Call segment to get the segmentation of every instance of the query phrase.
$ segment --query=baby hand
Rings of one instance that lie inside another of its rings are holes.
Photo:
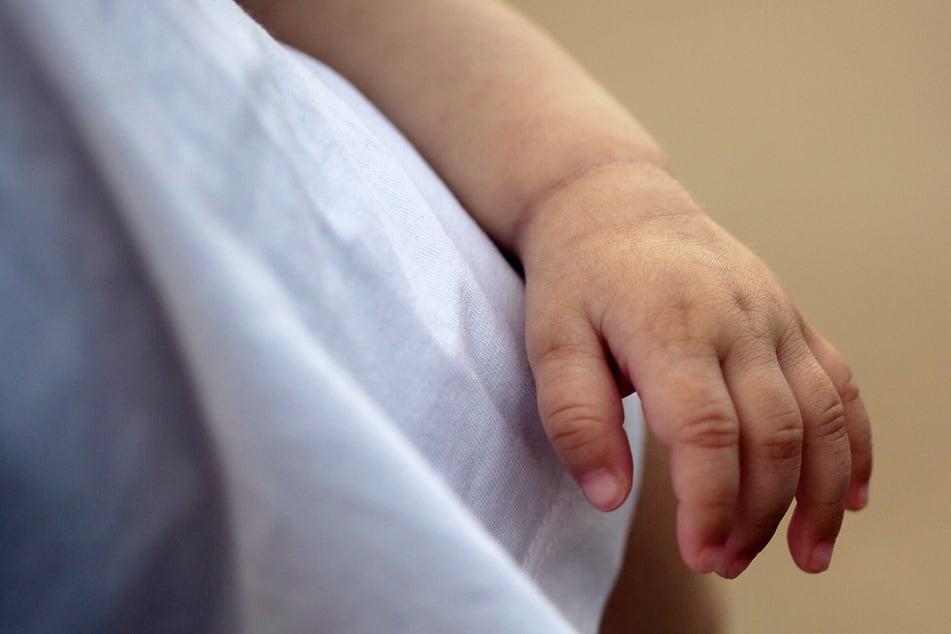
[[[870,423],[849,369],[836,350],[803,318],[787,292],[761,260],[705,215],[665,170],[647,164],[617,163],[592,170],[550,193],[529,211],[519,228],[516,246],[525,268],[527,284],[526,333],[529,358],[535,376],[540,416],[556,452],[592,504],[602,510],[613,510],[629,495],[633,463],[622,425],[621,391],[638,391],[648,427],[671,450],[671,475],[678,502],[678,538],[683,559],[696,570],[735,578],[772,537],[794,496],[798,503],[787,534],[790,551],[799,568],[811,573],[827,569],[845,509],[856,510],[866,506],[871,468]]]

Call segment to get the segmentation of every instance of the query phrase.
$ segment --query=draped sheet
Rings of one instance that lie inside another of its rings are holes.
[[[406,140],[362,96],[329,68],[274,41],[230,1],[15,0],[0,6],[0,270],[2,373],[0,379],[1,631],[127,631],[131,628],[271,632],[593,632],[619,566],[633,501],[610,515],[592,510],[556,460],[539,425],[523,340],[523,282]],[[626,402],[626,427],[639,465],[642,423],[636,399]]]

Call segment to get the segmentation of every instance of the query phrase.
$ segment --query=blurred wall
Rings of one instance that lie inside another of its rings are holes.
[[[807,315],[850,359],[873,417],[877,457],[869,510],[848,516],[829,573],[811,577],[794,569],[781,535],[739,580],[720,584],[730,606],[730,632],[951,632],[951,332],[951,2],[913,0],[905,2],[624,2],[620,0],[517,0],[512,3],[545,27],[641,119],[665,149],[676,173],[711,215],[758,252],[779,273]]]

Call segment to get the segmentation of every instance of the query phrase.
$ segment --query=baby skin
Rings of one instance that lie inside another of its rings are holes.
[[[807,573],[827,569],[845,512],[866,506],[872,462],[869,420],[849,368],[834,347],[807,321],[768,266],[706,215],[668,172],[662,154],[638,122],[544,34],[502,4],[486,0],[245,0],[244,7],[278,38],[330,64],[368,95],[406,134],[500,247],[516,256],[526,272],[526,347],[536,382],[539,414],[553,447],[592,505],[607,512],[623,503],[632,486],[632,457],[622,426],[621,396],[633,389],[640,395],[649,431],[669,452],[669,474],[676,500],[676,538],[683,561],[693,570],[737,577],[768,542],[794,498],[797,504],[788,530],[788,546],[795,563]]]

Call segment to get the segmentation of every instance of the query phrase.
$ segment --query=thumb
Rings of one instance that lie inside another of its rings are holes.
[[[627,497],[632,485],[632,461],[629,443],[623,428],[623,410],[617,385],[600,339],[585,319],[562,320],[553,328],[528,328],[527,337],[529,358],[535,378],[539,413],[546,433],[556,453],[592,505],[604,512],[619,507]]]

